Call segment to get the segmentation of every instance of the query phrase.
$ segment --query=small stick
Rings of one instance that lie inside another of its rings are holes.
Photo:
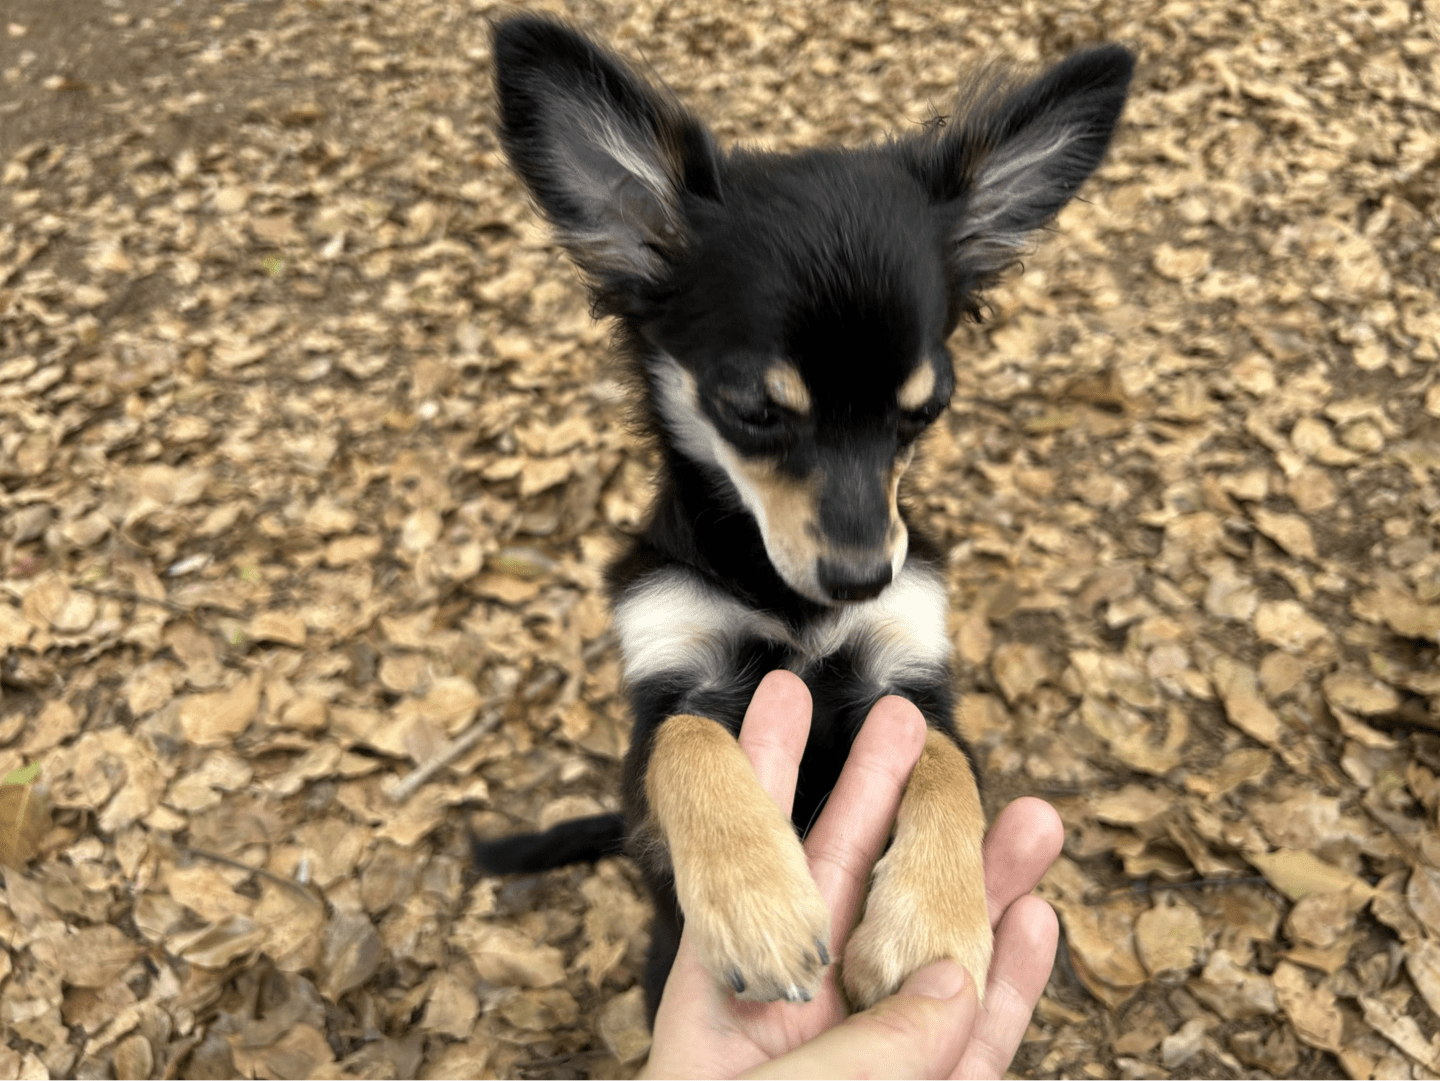
[[[424,784],[450,763],[475,747],[499,722],[504,710],[497,708],[486,712],[468,729],[461,735],[448,743],[440,752],[418,767],[397,784],[389,793],[389,797],[393,802],[404,803]]]
[[[83,583],[76,583],[73,588],[81,589],[95,596],[161,607],[178,614],[193,616],[198,612],[204,610],[212,610],[231,617],[242,619],[248,618],[247,613],[217,602],[199,601],[192,605],[187,605],[165,598],[155,598],[132,591],[93,587]]]
[[[497,726],[503,715],[503,707],[497,707],[486,712],[461,735],[452,740],[435,755],[396,784],[388,796],[393,802],[402,803],[412,797],[416,791],[446,766],[475,747],[481,739]],[[532,700],[562,678],[557,669],[549,668],[523,688],[515,697],[527,701]],[[582,666],[591,664],[614,644],[613,632],[607,631],[599,636],[581,651]]]
[[[318,905],[322,903],[305,885],[296,880],[244,862],[210,850],[184,845],[183,850],[193,856],[218,863],[232,868],[249,872],[294,892],[312,904]]]

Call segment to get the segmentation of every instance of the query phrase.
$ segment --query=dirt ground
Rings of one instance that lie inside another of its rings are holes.
[[[629,1076],[647,1050],[636,984],[646,907],[623,860],[527,878],[473,881],[465,840],[612,807],[626,721],[598,578],[607,556],[644,513],[649,463],[622,419],[621,390],[577,283],[502,163],[492,131],[486,1],[196,0],[175,3],[8,1],[0,15],[0,778],[0,1077]],[[1041,888],[1061,913],[1066,947],[1014,1068],[1022,1077],[1435,1077],[1440,1070],[1440,831],[1440,11],[1433,0],[1051,0],[941,8],[924,0],[756,7],[637,0],[564,9],[661,76],[726,138],[782,147],[866,140],[943,114],[959,70],[996,55],[1034,62],[1097,39],[1128,41],[1142,56],[1131,105],[1109,161],[995,300],[987,323],[955,334],[959,388],[910,484],[910,504],[948,548],[962,709],[984,765],[991,810],[1025,792],[1051,799],[1068,823],[1067,851]]]

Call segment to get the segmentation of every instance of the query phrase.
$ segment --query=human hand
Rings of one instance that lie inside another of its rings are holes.
[[[1053,965],[1058,933],[1056,915],[1046,902],[1029,894],[1059,852],[1064,835],[1057,813],[1040,799],[1022,798],[1003,810],[987,834],[984,849],[986,893],[996,946],[990,972],[973,975],[987,981],[984,1006],[977,1006],[974,983],[952,961],[937,962],[914,973],[895,996],[850,1016],[833,965],[809,1003],[739,1002],[702,968],[688,932],[683,936],[656,1017],[651,1053],[642,1077],[782,1077],[787,1076],[1000,1077],[1015,1054]],[[858,735],[836,786],[804,844],[813,877],[832,914],[831,955],[843,956],[843,945],[858,918],[871,868],[881,855],[908,776],[922,750],[926,725],[915,705],[893,695],[877,702]],[[809,727],[811,703],[805,683],[788,672],[772,672],[763,680],[748,709],[739,739],[763,787],[788,816]]]

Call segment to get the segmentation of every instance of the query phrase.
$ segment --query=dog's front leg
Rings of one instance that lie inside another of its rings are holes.
[[[644,783],[652,820],[669,850],[680,908],[708,971],[742,998],[764,1001],[811,999],[829,960],[829,913],[811,876],[801,844],[790,822],[763,789],[735,738],[716,721],[680,713],[665,719],[656,735]]]
[[[862,1009],[895,992],[912,971],[946,956],[958,962],[971,974],[982,997],[992,950],[981,853],[985,824],[975,779],[966,757],[949,737],[932,728],[903,795],[890,848],[876,865],[863,919],[848,941],[843,958],[844,985],[854,1007]]]

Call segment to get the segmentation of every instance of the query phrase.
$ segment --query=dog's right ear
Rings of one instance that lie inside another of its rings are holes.
[[[678,105],[634,74],[624,63],[566,25],[533,16],[521,16],[499,23],[493,35],[502,140],[509,158],[580,267],[602,294],[639,280],[655,280],[687,242],[682,203],[687,196],[719,200],[717,151],[706,129]]]

